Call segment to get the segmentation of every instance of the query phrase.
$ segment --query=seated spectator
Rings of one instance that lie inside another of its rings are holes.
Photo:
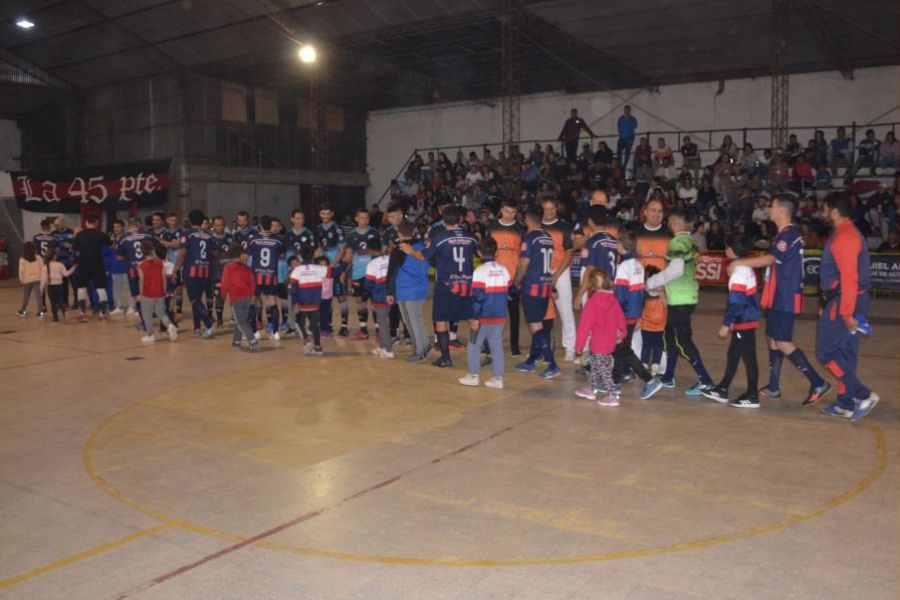
[[[725,251],[725,234],[718,220],[712,222],[706,235],[706,246],[708,251]]]
[[[880,148],[878,160],[878,165],[883,168],[891,168],[896,169],[900,163],[900,141],[897,140],[893,132],[887,132]]]
[[[850,195],[851,212],[851,216],[857,228],[864,236],[868,236],[872,234],[872,229],[867,217],[867,211],[866,204],[862,202],[858,194],[852,192]]]
[[[707,214],[711,207],[717,204],[717,196],[708,179],[704,179],[697,193],[697,209],[700,214]]]
[[[824,132],[820,130],[815,130],[814,137],[809,143],[806,152],[806,161],[812,165],[818,165],[827,162],[829,146],[825,139]]]
[[[635,172],[643,165],[650,165],[652,158],[652,149],[650,146],[646,137],[640,137],[638,145],[634,150],[634,166]]]
[[[497,160],[493,157],[490,148],[484,148],[483,156],[482,160],[482,164],[486,166],[490,169],[494,169],[497,164]]]
[[[613,160],[613,153],[606,143],[606,142],[601,140],[598,144],[597,150],[594,154],[592,163],[598,160],[605,165],[610,165]]]
[[[462,151],[458,151],[456,155],[456,159],[453,166],[454,175],[458,176],[462,175],[464,176],[468,170],[468,164],[466,160]]]
[[[807,196],[800,210],[800,214],[803,219],[819,219],[821,216],[816,200],[814,196]]]
[[[709,228],[709,224],[705,215],[700,215],[697,219],[691,236],[698,251],[701,252],[705,252],[708,250],[707,245],[707,235]]]
[[[877,164],[880,144],[876,137],[873,129],[867,129],[865,138],[857,144],[857,159],[847,176],[847,179],[852,181],[858,171],[863,167],[869,167],[871,175],[875,175],[875,168]]]
[[[639,184],[643,184],[645,185],[649,183],[653,177],[653,173],[650,169],[650,165],[648,161],[648,163],[644,163],[637,167],[634,178]],[[637,164],[637,154],[635,151],[635,161]]]
[[[684,136],[680,149],[683,159],[683,166],[690,170],[696,179],[701,165],[700,155],[698,145],[692,142],[691,138],[688,136]]]
[[[825,162],[821,162],[815,172],[815,187],[819,190],[830,190],[833,186],[832,175]]]
[[[845,128],[842,126],[837,128],[836,133],[836,138],[831,140],[829,150],[829,167],[834,174],[838,167],[850,168],[853,163],[853,159],[854,149],[852,140],[846,136]]]
[[[816,229],[812,226],[811,222],[807,220],[801,221],[800,230],[801,235],[804,241],[804,247],[807,249],[822,249],[823,247],[822,238]]]
[[[810,164],[806,162],[805,156],[798,156],[792,172],[792,186],[795,191],[802,195],[806,189],[814,187],[816,180],[815,173]]]
[[[728,156],[732,159],[737,160],[738,158],[738,149],[736,145],[733,141],[731,136],[726,134],[723,138],[723,141],[719,149],[720,154],[724,154]]]
[[[759,157],[757,168],[757,172],[762,178],[767,178],[770,165],[771,165],[773,157],[772,150],[766,147],[763,152],[762,156]]]
[[[469,167],[469,171],[465,177],[466,187],[468,188],[476,184],[484,181],[484,177],[479,169],[479,165],[475,162],[470,162]]]
[[[796,134],[790,134],[789,137],[788,142],[784,150],[787,160],[788,166],[794,166],[796,163],[798,158],[804,154],[803,149],[799,143]]]
[[[877,248],[876,252],[881,253],[885,253],[900,254],[900,234],[896,229],[889,231],[888,238]]]
[[[587,175],[592,185],[601,188],[605,188],[610,175],[610,171],[601,160],[596,160],[593,165],[588,171]]]
[[[769,171],[768,176],[771,187],[776,191],[780,191],[786,188],[791,181],[791,172],[786,160],[782,154],[776,154],[773,159]]]
[[[667,188],[674,188],[677,181],[677,171],[672,163],[672,158],[663,158],[660,165],[655,172],[655,178],[659,179],[661,184]]]
[[[618,181],[624,178],[624,171],[619,163],[617,159],[613,158],[609,165],[610,175],[610,179]]]
[[[751,174],[755,172],[757,167],[758,159],[751,143],[746,143],[744,146],[740,156],[740,164],[741,168],[744,173]]]
[[[758,198],[756,207],[752,213],[752,222],[759,223],[768,222],[770,210],[765,198]]]
[[[657,169],[663,165],[663,160],[667,158],[671,164],[673,157],[673,153],[671,149],[667,144],[665,138],[661,137],[657,139],[657,146],[653,153],[654,168]]]
[[[681,180],[681,184],[677,190],[677,197],[684,200],[686,204],[693,206],[697,203],[698,191],[693,185],[693,180],[689,178],[687,179]]]
[[[735,166],[730,155],[722,153],[713,168],[713,173],[714,179],[713,184],[715,189],[721,194],[726,195],[734,182]]]

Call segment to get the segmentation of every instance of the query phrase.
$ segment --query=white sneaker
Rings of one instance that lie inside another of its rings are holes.
[[[155,341],[155,336],[153,335],[147,335],[143,337],[142,336],[141,341],[145,343],[154,343]]]
[[[209,327],[209,328],[203,331],[200,336],[203,339],[209,339],[214,333],[214,327]]]
[[[261,337],[261,333],[258,329],[254,334],[254,340],[256,341],[260,341]]]
[[[120,308],[116,308],[108,312],[109,316],[118,316],[124,314],[124,311]]]
[[[176,342],[178,338],[178,329],[174,324],[170,324],[167,328],[167,330],[170,341]]]
[[[280,341],[281,337],[278,331],[275,331],[269,335],[269,339],[272,341]]]
[[[133,316],[137,315],[137,311],[132,307],[130,307],[126,310],[125,315],[128,316]]]
[[[380,357],[383,357],[384,350],[380,347],[375,347],[371,352],[372,355]]]
[[[504,389],[504,381],[502,377],[493,377],[487,381],[483,384],[487,387],[495,389]]]
[[[459,383],[466,386],[477,386],[480,384],[479,375],[468,374],[458,379]]]
[[[380,357],[384,359],[393,359],[395,358],[395,354],[391,351],[382,350]]]
[[[565,355],[565,361],[568,362],[577,362],[577,356],[574,351],[575,350],[566,350]]]

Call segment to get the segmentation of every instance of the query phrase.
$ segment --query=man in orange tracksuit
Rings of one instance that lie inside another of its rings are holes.
[[[860,321],[864,320],[871,306],[870,287],[870,263],[865,240],[853,223],[850,199],[842,194],[833,194],[824,203],[824,216],[834,225],[834,231],[826,243],[820,264],[820,285],[823,295],[824,304],[818,325],[816,348],[817,357],[838,381],[838,400],[822,410],[827,414],[856,421],[867,415],[879,401],[879,397],[861,382],[856,373],[858,363],[861,332],[859,330]]]
[[[522,227],[517,220],[518,207],[514,199],[506,198],[501,203],[499,219],[493,221],[488,227],[488,235],[493,238],[497,245],[495,260],[507,269],[510,274],[514,274],[518,265],[522,235]],[[519,343],[520,315],[520,301],[517,289],[508,299],[509,330],[511,356],[517,356],[521,354]]]

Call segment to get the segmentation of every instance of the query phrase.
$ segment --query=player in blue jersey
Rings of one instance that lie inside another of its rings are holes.
[[[239,211],[236,215],[236,221],[237,227],[232,233],[232,237],[234,242],[246,250],[250,241],[259,235],[259,230],[251,226],[249,213],[245,211]]]
[[[443,368],[453,366],[450,356],[449,323],[472,319],[472,278],[474,270],[474,256],[479,243],[475,236],[463,230],[459,224],[460,218],[460,209],[452,205],[446,207],[441,214],[446,228],[429,238],[423,251],[415,250],[410,243],[403,243],[399,246],[402,251],[419,259],[431,262],[436,268],[432,316],[434,321],[438,347],[442,355],[431,364]]]
[[[211,268],[215,243],[211,234],[200,228],[205,218],[201,210],[193,209],[189,214],[190,230],[182,230],[181,247],[176,256],[174,273],[181,272],[184,284],[191,306],[195,333],[204,339],[211,337],[214,332],[213,324],[202,296],[208,292],[210,286]],[[201,332],[201,323],[204,328]]]
[[[516,286],[521,290],[520,299],[526,321],[532,334],[531,348],[527,359],[515,367],[519,372],[532,372],[536,370],[535,361],[542,356],[549,366],[539,375],[546,379],[558,376],[561,372],[555,361],[549,336],[543,325],[553,288],[553,266],[554,239],[542,226],[543,211],[538,207],[532,206],[527,209],[525,215],[526,232],[521,241],[520,258],[514,281]]]
[[[56,239],[56,246],[58,250],[58,260],[65,266],[67,270],[71,268],[73,263],[73,257],[72,252],[74,237],[74,231],[66,225],[66,220],[61,215],[53,219],[52,223],[53,229],[51,233]],[[63,302],[68,305],[69,292],[68,292],[70,285],[73,293],[73,298],[77,297],[77,290],[75,277],[73,276],[65,278],[63,289]],[[77,301],[72,303],[72,309],[77,308]]]
[[[156,243],[154,237],[149,233],[141,230],[142,221],[136,217],[132,217],[127,220],[127,231],[119,238],[116,250],[118,255],[126,261],[129,286],[130,292],[135,302],[135,309],[141,321],[142,327],[144,327],[140,293],[139,264],[144,257],[143,246],[144,242]]]
[[[256,279],[256,294],[265,310],[268,319],[267,330],[270,339],[277,342],[280,338],[279,329],[279,309],[277,305],[278,293],[278,261],[285,251],[282,241],[271,233],[273,218],[268,215],[264,215],[259,218],[260,234],[249,241],[246,249],[251,261],[251,268]]]
[[[739,266],[754,268],[767,268],[765,285],[761,300],[761,307],[766,309],[766,333],[769,345],[769,383],[758,392],[763,398],[777,398],[781,397],[780,376],[783,359],[787,358],[810,381],[810,390],[802,405],[809,405],[819,400],[831,387],[817,372],[801,350],[793,343],[794,317],[802,311],[804,241],[798,227],[792,223],[796,205],[793,199],[786,197],[777,197],[773,202],[769,219],[778,227],[778,232],[767,254],[733,261],[728,268],[729,275]]]
[[[368,319],[369,313],[364,295],[365,287],[366,268],[371,259],[369,248],[373,240],[381,240],[377,230],[369,226],[370,214],[366,208],[361,208],[356,211],[355,220],[358,227],[346,235],[345,262],[350,264],[351,282],[351,295],[357,299],[357,312],[360,330],[350,338],[355,341],[369,340],[368,326]]]
[[[212,220],[212,226],[211,241],[213,249],[213,259],[211,265],[210,287],[207,292],[207,310],[211,315],[215,309],[217,327],[223,327],[223,317],[225,300],[221,293],[221,283],[225,265],[231,261],[229,250],[234,243],[231,234],[226,230],[224,217],[217,215]]]
[[[335,222],[333,209],[329,205],[325,204],[320,207],[319,214],[321,222],[315,229],[314,237],[318,250],[318,255],[326,257],[332,270],[333,282],[334,287],[333,294],[338,300],[341,318],[341,327],[337,335],[344,337],[349,336],[348,324],[349,308],[347,297],[346,264],[342,262],[345,245],[344,233],[340,225]]]
[[[156,237],[161,243],[166,250],[165,260],[174,265],[177,260],[179,251],[182,245],[182,228],[179,220],[178,213],[171,212],[166,215],[164,230]],[[171,298],[166,298],[169,305],[169,312],[177,314],[177,321],[181,320],[183,313],[183,305],[184,287],[182,274],[177,268],[174,272],[174,301],[175,305],[173,308]]]
[[[58,247],[58,238],[51,233],[52,223],[49,217],[41,220],[40,225],[41,231],[33,236],[32,240],[38,253],[42,257],[46,257],[51,250]]]
[[[618,230],[618,221],[602,206],[590,206],[586,212],[587,227],[592,233],[585,242],[581,252],[581,268],[583,273],[590,267],[596,267],[603,270],[611,280],[615,281],[617,263],[619,258],[618,245],[615,235]],[[583,283],[574,300],[575,307],[579,308],[584,300],[585,284]]]
[[[295,256],[301,259],[303,249],[306,248],[316,249],[316,242],[314,234],[305,225],[305,215],[300,209],[294,209],[291,215],[291,229],[284,233],[282,237],[285,247],[286,256]]]
[[[453,202],[449,200],[441,200],[437,206],[439,218],[432,223],[425,234],[425,238],[428,239],[442,232],[447,230],[447,223],[442,215],[445,208],[449,206],[454,206]],[[449,343],[451,350],[462,350],[466,348],[458,339],[458,322],[450,322],[449,327]],[[465,211],[460,210],[458,213],[457,224],[461,223]],[[437,344],[436,331],[435,329],[435,344]]]

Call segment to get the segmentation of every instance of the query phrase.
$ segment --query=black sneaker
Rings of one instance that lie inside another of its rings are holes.
[[[449,340],[449,346],[451,350],[466,350],[466,346],[459,339]]]
[[[443,358],[439,358],[432,362],[433,366],[441,368],[448,368],[452,367],[452,362],[448,360],[444,360]]]
[[[730,406],[741,408],[759,408],[760,406],[759,398],[757,394],[752,392],[746,392],[740,395],[736,400],[729,402]]]
[[[339,338],[340,337],[348,337],[349,335],[349,331],[347,327],[341,327],[338,333]]]
[[[510,355],[513,357],[517,357],[522,355],[522,353],[520,349],[516,348],[511,350]]]
[[[701,396],[714,400],[720,403],[726,403],[729,401],[728,396],[728,390],[721,386],[716,385],[707,387],[702,385],[699,389]]]
[[[807,398],[803,401],[802,406],[807,406],[815,403],[831,389],[831,385],[826,381],[820,386],[810,388]]]

